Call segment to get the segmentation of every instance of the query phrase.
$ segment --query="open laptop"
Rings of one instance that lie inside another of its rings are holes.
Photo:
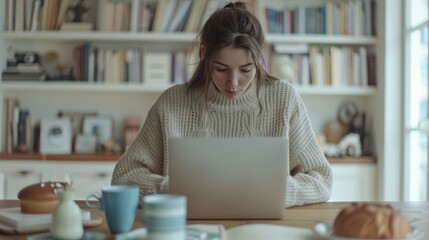
[[[288,142],[286,138],[259,138],[169,138],[169,193],[187,196],[187,219],[281,219],[284,214],[286,180],[289,169],[288,154]]]

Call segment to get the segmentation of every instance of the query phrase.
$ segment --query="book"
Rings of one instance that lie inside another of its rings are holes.
[[[10,134],[9,115],[9,105],[11,100],[9,98],[5,97],[3,100],[3,140],[2,138],[3,146],[2,150],[4,153],[8,153],[9,134]]]
[[[30,113],[28,109],[19,109],[18,115],[19,117],[18,118],[17,137],[17,145],[20,146],[25,146],[26,144],[26,134],[27,126],[26,128],[27,123],[27,119],[29,118]]]
[[[367,51],[365,47],[361,46],[362,47],[359,47],[360,67],[361,77],[360,85],[363,86],[367,86],[368,84],[368,73],[367,66],[368,68],[367,61]]]
[[[41,0],[35,0],[33,3],[33,5],[31,17],[30,28],[29,30],[33,32],[38,30],[39,10],[40,11],[41,4]]]
[[[183,51],[177,51],[172,54],[172,73],[173,71],[172,78],[172,83],[182,83],[186,81],[185,74],[185,67],[186,69],[185,63],[186,59],[185,58],[185,52]]]
[[[376,62],[375,55],[371,53],[370,53],[368,54],[367,55],[367,67],[368,79],[368,83],[366,83],[370,86],[375,86],[377,85],[376,78],[376,65],[375,67]]]
[[[137,31],[143,32],[148,31],[150,27],[151,19],[153,17],[154,13],[154,8],[152,7],[151,9],[151,6],[154,6],[154,4],[150,5],[145,0],[141,0],[139,5],[138,22],[137,26],[138,30]]]
[[[272,240],[283,239],[312,239],[313,235],[311,230],[306,228],[302,228],[282,225],[266,224],[247,224],[234,227],[227,229],[221,224],[192,224],[187,226],[187,234],[191,235],[201,236],[201,234],[204,234],[212,236],[215,238],[223,240],[246,240],[250,239],[255,240],[263,240],[268,239]]]
[[[67,12],[69,7],[70,1],[71,0],[62,0],[59,6],[58,15],[55,25],[55,29],[59,29],[64,22],[66,21],[67,17]]]
[[[56,27],[59,10],[60,4],[60,0],[51,0],[49,1],[48,2],[49,5],[48,10],[47,27],[46,31],[47,30],[54,30],[58,29]]]
[[[137,32],[138,28],[139,19],[140,3],[144,4],[138,0],[133,0],[131,1],[131,5],[130,12],[131,10],[130,18],[130,22],[129,20],[130,26],[130,32]]]
[[[186,22],[187,19],[186,19],[191,6],[192,2],[191,0],[186,0],[179,2],[176,10],[169,26],[168,31],[171,32],[182,30],[178,27],[180,27],[182,22]]]
[[[5,26],[7,31],[14,31],[14,25],[15,15],[14,11],[15,7],[15,1],[13,0],[6,0],[6,6],[7,10],[6,12],[7,16],[5,22],[6,20],[6,26]]]
[[[172,18],[176,8],[177,2],[176,0],[167,0],[167,2],[162,16],[163,16],[161,20],[160,27],[159,31],[164,32],[168,31],[168,27],[171,23]]]
[[[24,0],[16,0],[15,11],[15,26],[14,30],[17,31],[24,31],[25,29],[24,9],[25,11],[24,4],[25,4]]]
[[[20,109],[19,108],[19,104],[20,106],[19,100],[15,98],[9,98],[7,110],[7,130],[5,134],[6,134],[7,138],[6,142],[6,146],[5,152],[10,153],[14,152],[13,151],[14,145],[13,145],[14,117],[14,113],[16,108]]]
[[[146,52],[143,56],[143,83],[147,85],[158,85],[165,86],[171,83],[171,75],[172,65],[171,63],[172,53],[168,52]]]
[[[205,10],[205,5],[206,7],[207,0],[194,0],[194,1],[192,5],[187,23],[185,27],[185,32],[197,32],[200,24],[201,19]]]
[[[155,13],[153,22],[152,27],[152,31],[158,32],[161,30],[161,26],[164,13],[165,7],[166,9],[167,0],[159,0],[157,3]]]
[[[25,31],[29,31],[30,29],[31,17],[33,5],[33,0],[25,0],[24,7],[24,29]]]
[[[6,208],[0,209],[0,222],[14,228],[19,228],[36,226],[43,225],[52,224],[52,213],[42,214],[30,214],[22,213],[19,206],[13,208]],[[91,219],[91,215],[90,211],[86,210],[82,210],[82,214],[81,217],[82,221],[86,221]]]

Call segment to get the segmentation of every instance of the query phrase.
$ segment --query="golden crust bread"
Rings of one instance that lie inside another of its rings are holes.
[[[41,183],[33,184],[26,187],[20,190],[18,194],[18,198],[20,201],[21,208],[21,212],[26,213],[48,213],[52,212],[54,207],[59,201],[59,197],[57,194],[58,190],[66,189],[70,187],[68,183],[64,182],[43,182]]]
[[[353,203],[353,204],[341,210],[334,222],[333,231],[335,235],[345,237],[371,239],[383,239],[402,238],[406,236],[411,232],[411,228],[406,218],[398,211],[388,204],[364,203]]]

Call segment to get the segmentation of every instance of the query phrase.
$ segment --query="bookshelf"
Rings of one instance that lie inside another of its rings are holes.
[[[4,81],[0,80],[0,100],[7,98],[15,98],[19,100],[21,106],[29,109],[34,124],[44,117],[55,117],[60,110],[81,111],[95,111],[101,115],[108,115],[112,117],[114,122],[114,136],[116,141],[122,141],[123,135],[123,121],[128,116],[137,115],[144,119],[150,107],[156,100],[160,93],[171,85],[167,83],[154,85],[145,84],[145,78],[136,83],[121,82],[117,83],[73,81],[26,81],[22,82]],[[9,47],[13,46],[16,51],[26,51],[37,50],[43,53],[54,51],[59,53],[58,62],[71,64],[73,56],[73,50],[77,45],[88,42],[98,46],[129,47],[138,48],[144,51],[166,51],[170,52],[179,51],[194,45],[197,41],[195,32],[182,31],[176,32],[136,31],[132,30],[122,31],[90,31],[62,32],[54,30],[32,31],[8,31],[2,30],[0,34],[0,52],[6,53]],[[373,139],[377,133],[372,128],[372,122],[381,120],[382,116],[376,114],[377,110],[372,106],[383,105],[382,99],[375,97],[383,92],[383,78],[377,77],[377,86],[331,86],[297,85],[296,89],[301,95],[307,106],[313,128],[317,134],[323,131],[325,122],[336,116],[338,106],[343,102],[352,101],[356,103],[359,109],[368,113],[368,119]],[[301,44],[323,46],[339,46],[364,47],[377,56],[377,76],[382,76],[379,64],[383,63],[382,56],[377,48],[382,43],[379,36],[366,35],[274,33],[267,33],[267,40],[270,45],[279,44]],[[92,12],[88,13],[90,19],[97,27],[98,3],[109,0],[86,1],[91,4]],[[305,7],[317,4],[323,4],[329,0],[309,1],[288,1],[292,8],[302,3]],[[284,1],[275,0],[259,1],[265,3],[261,7],[271,6],[278,7],[284,5]],[[0,1],[0,16],[8,16],[5,5],[7,1]],[[0,65],[3,70],[6,65],[6,54],[0,55]],[[1,129],[0,133],[4,132],[3,108],[0,112]],[[368,160],[363,162],[375,168],[376,160]],[[2,17],[0,21],[0,26],[5,30],[6,19]],[[371,149],[372,159],[376,159],[377,149]],[[383,14],[384,9],[380,7],[376,9],[378,13]],[[69,158],[85,159],[72,154]],[[335,164],[342,163],[341,159],[331,161]],[[13,155],[1,155],[14,160]],[[0,138],[0,145],[3,149],[4,140]],[[137,0],[130,0],[125,2],[135,3]],[[153,4],[158,2],[154,0],[149,2]],[[93,155],[88,159],[95,159]],[[101,155],[98,159],[105,159]],[[57,160],[64,160],[59,156]]]

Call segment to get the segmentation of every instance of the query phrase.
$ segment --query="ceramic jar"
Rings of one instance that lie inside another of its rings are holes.
[[[53,212],[51,229],[50,230],[53,237],[57,239],[62,239],[66,240],[73,239],[79,239],[83,236],[84,232],[83,227],[81,216],[81,210],[79,206],[74,202],[73,197],[73,192],[70,190],[65,190],[59,193],[60,197],[60,202],[56,206]]]

